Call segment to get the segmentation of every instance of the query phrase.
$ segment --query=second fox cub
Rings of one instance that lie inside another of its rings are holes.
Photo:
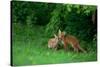
[[[58,39],[58,38],[54,33],[54,37],[56,38],[53,38],[49,39],[48,44],[48,48],[51,48],[56,50],[58,45],[59,40]]]
[[[64,49],[66,49],[68,44],[69,44],[75,49],[73,50],[78,52],[80,50],[83,52],[87,52],[82,48],[80,47],[79,42],[76,38],[77,37],[75,37],[71,35],[69,35],[65,36],[65,32],[61,32],[60,29],[58,35],[59,39],[61,39],[61,40],[64,44]]]

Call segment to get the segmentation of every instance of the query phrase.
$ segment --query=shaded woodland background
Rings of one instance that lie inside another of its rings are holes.
[[[67,34],[73,35],[78,38],[82,47],[88,52],[90,52],[90,54],[83,58],[81,56],[83,56],[84,55],[80,55],[80,57],[81,59],[76,59],[75,62],[79,60],[84,61],[89,61],[96,60],[97,44],[97,7],[94,5],[87,5],[69,4],[64,4],[58,3],[60,4],[54,3],[50,3],[32,2],[16,1],[12,1],[11,8],[12,12],[12,37],[13,45],[12,43],[13,49],[13,61],[14,65],[29,64],[35,64],[56,63],[60,63],[61,59],[57,60],[52,60],[48,61],[47,63],[45,59],[44,62],[39,59],[37,61],[37,59],[33,62],[35,56],[41,54],[41,51],[49,51],[49,52],[44,52],[43,56],[40,57],[42,58],[46,57],[44,55],[46,53],[47,53],[48,56],[50,51],[51,53],[52,55],[52,50],[49,50],[47,47],[47,42],[49,38],[53,37],[54,32],[55,33],[58,34],[58,30],[61,29],[62,31],[66,31]],[[30,54],[31,51],[34,57],[29,61],[30,56],[31,52]],[[24,58],[23,57],[21,62],[20,58],[21,54],[23,54],[22,56],[26,57]],[[57,57],[64,59],[61,57],[59,57],[59,50],[57,53]],[[68,56],[66,60],[71,62],[72,61],[74,62],[74,60],[69,60],[71,59],[67,60],[68,58]],[[64,52],[63,55],[64,56],[65,56]],[[71,56],[74,54],[70,54]],[[65,62],[65,60],[61,62]],[[30,55],[29,56],[25,56],[28,55]],[[81,60],[82,58],[84,60]],[[36,61],[38,62],[35,63],[35,62]],[[77,57],[78,55],[75,56]],[[52,59],[55,57],[51,58]],[[73,58],[74,59],[75,59],[75,57]],[[27,62],[24,61],[26,61],[27,59]],[[63,52],[62,50],[61,52]],[[38,53],[39,52],[40,52],[39,54]],[[26,58],[26,60],[24,59]],[[54,63],[53,61],[55,61]],[[50,60],[50,57],[49,58]]]

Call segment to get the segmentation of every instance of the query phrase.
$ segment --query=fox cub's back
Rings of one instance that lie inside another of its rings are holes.
[[[71,35],[67,35],[65,38],[65,41],[66,39],[67,43],[74,44],[78,44],[79,43],[77,38]]]

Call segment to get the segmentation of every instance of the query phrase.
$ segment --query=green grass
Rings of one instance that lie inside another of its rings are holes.
[[[44,30],[43,32],[44,28],[45,27],[35,26],[32,28],[28,28],[23,26],[23,27],[19,25],[12,25],[14,26],[13,29],[13,39],[12,44],[13,50],[12,48],[13,52],[13,56],[12,61],[13,59],[13,65],[30,65],[45,64],[50,64],[65,63],[80,62],[95,61],[97,60],[97,56],[96,51],[88,51],[88,53],[77,53],[73,51],[66,51],[66,52],[62,49],[61,49],[57,51],[50,49],[47,48],[47,42],[49,38],[46,36],[45,35]]]

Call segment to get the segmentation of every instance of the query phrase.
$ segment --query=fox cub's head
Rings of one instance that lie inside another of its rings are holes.
[[[63,39],[66,33],[65,32],[61,32],[61,30],[59,30],[58,34],[58,38],[61,39]]]

